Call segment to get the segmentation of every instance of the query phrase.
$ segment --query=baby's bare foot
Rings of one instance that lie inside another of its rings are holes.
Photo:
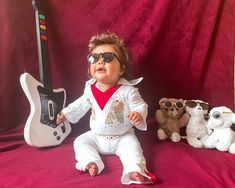
[[[145,181],[145,177],[139,173],[137,172],[132,172],[130,175],[130,179],[136,181],[140,182],[144,182]]]
[[[98,168],[96,164],[97,163],[92,162],[88,164],[86,168],[91,176],[96,176],[98,172]]]

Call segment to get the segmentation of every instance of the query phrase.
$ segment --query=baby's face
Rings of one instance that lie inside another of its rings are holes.
[[[118,82],[120,78],[123,73],[123,68],[118,59],[120,57],[119,56],[114,46],[109,44],[104,44],[106,45],[101,45],[96,47],[91,53],[96,53],[98,54],[108,52],[114,53],[116,56],[113,57],[112,61],[108,62],[108,63],[104,61],[104,59],[100,57],[98,61],[94,63],[90,64],[90,73],[92,76],[92,77],[96,79],[99,85],[100,84],[110,86],[110,87],[114,85]]]

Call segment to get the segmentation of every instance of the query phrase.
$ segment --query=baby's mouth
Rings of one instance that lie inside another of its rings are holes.
[[[103,68],[99,68],[95,71],[100,72],[104,72],[106,70]]]

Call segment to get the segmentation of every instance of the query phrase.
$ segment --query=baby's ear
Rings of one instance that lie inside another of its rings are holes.
[[[126,66],[125,65],[121,65],[121,69],[120,74],[121,77],[124,73],[126,69]]]
[[[90,72],[90,67],[89,65],[87,72],[88,77],[91,78],[92,76]]]

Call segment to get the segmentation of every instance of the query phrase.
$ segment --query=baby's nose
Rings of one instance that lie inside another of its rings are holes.
[[[101,58],[98,60],[98,64],[104,64],[103,58]]]

